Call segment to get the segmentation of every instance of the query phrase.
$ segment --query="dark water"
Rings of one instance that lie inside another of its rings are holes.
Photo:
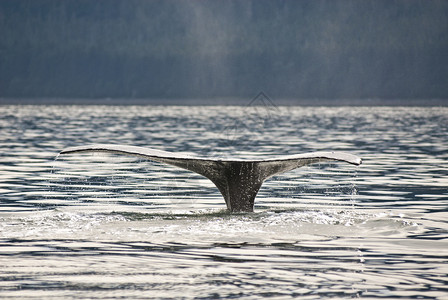
[[[367,298],[406,298],[448,299],[448,108],[334,107],[220,107],[2,106],[0,110],[0,298],[40,299],[81,298],[100,299],[123,298],[189,299],[232,298],[257,299],[264,297],[278,299],[301,298],[305,299],[362,297]],[[361,156],[365,162],[359,167],[340,163],[320,164],[301,168],[271,179],[265,183],[257,198],[254,213],[230,214],[225,211],[224,201],[212,183],[198,175],[141,159],[105,154],[83,154],[55,157],[62,148],[89,143],[114,143],[152,147],[157,149],[222,157],[263,157],[323,150],[344,151]]]

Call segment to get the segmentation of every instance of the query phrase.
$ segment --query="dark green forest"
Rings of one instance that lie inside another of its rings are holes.
[[[279,98],[320,98],[324,99],[359,98],[408,99],[423,98],[448,98],[448,1],[444,0],[277,0],[245,0],[207,1],[189,0],[0,0],[0,97],[131,98],[195,98],[250,97],[262,91]]]

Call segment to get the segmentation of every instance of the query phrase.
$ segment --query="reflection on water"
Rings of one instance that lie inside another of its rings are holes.
[[[444,108],[393,108],[381,107],[319,108],[281,107],[273,113],[264,114],[250,108],[230,107],[188,107],[2,106],[0,110],[1,145],[0,164],[0,298],[157,298],[233,298],[256,299],[261,297],[288,298],[362,297],[371,298],[447,298],[448,216],[448,110]],[[211,182],[196,174],[137,158],[104,154],[84,154],[55,157],[61,148],[89,143],[114,143],[147,146],[164,150],[222,157],[234,156],[254,158],[323,150],[346,151],[362,156],[364,163],[359,167],[339,163],[321,164],[301,168],[268,180],[259,192],[254,213],[232,214],[226,212],[224,200]]]

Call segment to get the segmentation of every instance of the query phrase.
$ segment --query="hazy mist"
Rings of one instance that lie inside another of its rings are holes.
[[[30,97],[93,98],[178,98],[206,98],[212,103],[226,97],[249,98],[262,91],[277,99],[341,99],[378,98],[387,99],[448,98],[448,1],[420,0],[377,0],[371,1],[337,0],[266,1],[262,0],[214,1],[71,0],[0,0],[0,98]]]

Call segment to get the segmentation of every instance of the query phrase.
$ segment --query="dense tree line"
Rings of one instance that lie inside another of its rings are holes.
[[[123,98],[216,97],[247,97],[263,90],[278,98],[448,98],[448,0],[313,0],[291,1],[253,0],[239,1],[125,0],[0,0],[0,97],[119,97]]]

